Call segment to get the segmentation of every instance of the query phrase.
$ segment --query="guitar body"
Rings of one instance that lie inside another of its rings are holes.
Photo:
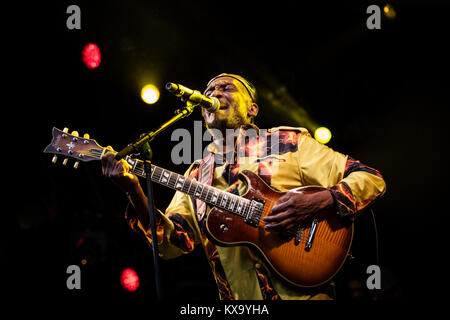
[[[350,248],[353,236],[353,223],[339,218],[333,210],[320,212],[314,217],[318,220],[311,247],[308,251],[306,247],[307,238],[311,230],[311,222],[305,224],[300,241],[295,241],[294,237],[289,238],[276,232],[265,230],[262,218],[271,214],[271,209],[285,192],[275,191],[253,172],[245,170],[241,175],[248,187],[247,193],[243,197],[249,199],[255,198],[265,201],[264,209],[257,227],[245,223],[243,218],[220,208],[214,207],[209,212],[206,222],[207,230],[214,241],[223,246],[246,245],[251,246],[259,250],[268,264],[284,279],[292,284],[302,287],[313,287],[324,283],[331,279],[339,270],[343,264]],[[325,190],[322,186],[305,186],[290,191],[307,194]]]

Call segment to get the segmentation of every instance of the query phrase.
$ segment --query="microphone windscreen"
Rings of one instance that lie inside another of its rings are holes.
[[[169,92],[173,92],[172,93],[177,91],[178,90],[178,86],[176,84],[168,82],[165,86],[166,90],[168,90]]]
[[[206,108],[207,111],[211,113],[214,113],[218,111],[220,107],[220,102],[216,97],[212,97],[210,98],[212,101],[212,105]]]

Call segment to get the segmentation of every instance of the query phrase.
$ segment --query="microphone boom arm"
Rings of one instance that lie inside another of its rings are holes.
[[[141,136],[139,139],[134,142],[129,144],[124,148],[116,154],[115,159],[119,160],[132,153],[138,152],[139,149],[146,143],[152,141],[154,137],[177,121],[190,115],[198,104],[191,101],[187,100],[185,106],[175,111],[176,115],[164,123],[157,129],[154,131],[150,131]]]

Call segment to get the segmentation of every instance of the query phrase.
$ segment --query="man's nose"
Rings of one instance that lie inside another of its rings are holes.
[[[210,95],[210,97],[215,97],[219,99],[219,98],[223,96],[222,91],[221,91],[217,89],[215,89]]]

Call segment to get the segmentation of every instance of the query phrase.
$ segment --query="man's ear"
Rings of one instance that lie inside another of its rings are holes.
[[[249,105],[248,110],[248,116],[251,117],[256,117],[258,113],[259,109],[258,105],[255,103],[253,103]]]

